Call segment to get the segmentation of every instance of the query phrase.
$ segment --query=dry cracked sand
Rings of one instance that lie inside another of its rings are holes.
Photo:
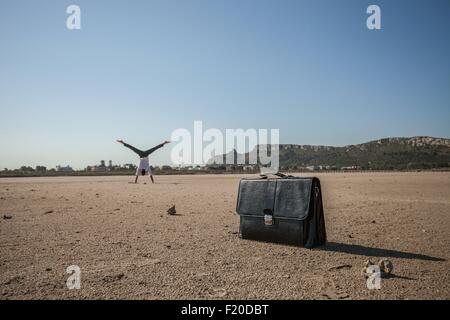
[[[336,173],[318,174],[322,182],[328,238],[328,245],[314,250],[238,239],[238,217],[235,213],[236,196],[240,175],[156,176],[157,185],[142,179],[140,185],[128,184],[132,177],[0,178],[0,299],[450,299],[450,173]],[[361,270],[366,260],[377,261],[385,256],[394,263],[394,275],[382,281],[381,290],[368,290]],[[68,290],[66,267],[77,264],[81,270],[81,290]],[[176,204],[176,215],[168,215],[166,210]]]

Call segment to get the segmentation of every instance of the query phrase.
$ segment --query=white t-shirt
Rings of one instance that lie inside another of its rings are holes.
[[[137,169],[136,175],[141,175],[142,170],[144,170],[150,175],[152,174],[149,162],[149,158],[147,157],[145,157],[140,159],[140,163]]]

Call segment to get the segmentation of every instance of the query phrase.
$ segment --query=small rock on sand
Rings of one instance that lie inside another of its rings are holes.
[[[361,271],[361,273],[365,278],[369,278],[372,273],[369,269],[369,267],[374,265],[374,264],[371,260],[367,260],[364,265],[364,266]]]
[[[12,219],[12,216],[10,215],[5,214],[4,216],[3,214],[3,219],[6,219],[4,220],[8,219]]]
[[[49,210],[44,213],[45,214],[50,214],[54,212],[54,210]]]
[[[370,260],[367,260],[365,263],[365,267],[369,267],[370,266],[375,264]]]
[[[378,266],[379,266],[381,271],[387,274],[391,274],[393,270],[393,265],[391,261],[385,258],[383,258],[378,262]]]
[[[383,258],[376,264],[372,263],[370,260],[366,261],[365,266],[362,270],[362,274],[367,278],[376,271],[372,270],[374,269],[369,270],[369,267],[372,266],[377,265],[379,268],[382,277],[386,277],[390,275],[392,273],[393,269],[393,265],[391,261],[385,258]]]
[[[176,213],[175,205],[174,205],[167,210],[167,214],[171,215],[175,215]]]

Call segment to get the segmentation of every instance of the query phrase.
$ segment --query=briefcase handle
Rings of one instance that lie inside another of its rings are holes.
[[[260,178],[263,179],[268,179],[268,175],[272,175],[277,176],[284,179],[292,178],[295,177],[291,175],[287,175],[280,172],[275,172],[277,173],[270,173],[260,174]]]

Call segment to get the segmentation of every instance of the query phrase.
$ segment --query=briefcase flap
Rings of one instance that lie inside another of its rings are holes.
[[[313,178],[291,178],[287,179],[244,179],[240,182],[236,212],[243,216],[259,216],[263,217],[268,214],[272,214],[274,219],[279,218],[288,219],[303,220],[308,216],[312,184]]]
[[[260,216],[264,216],[268,210],[273,211],[275,193],[276,189],[276,180],[248,179],[243,179],[240,183],[236,210],[238,214],[243,215]]]
[[[276,193],[274,203],[274,218],[280,217],[293,219],[304,220],[308,215],[311,196],[312,178],[294,178],[292,179],[278,179],[277,182]]]

